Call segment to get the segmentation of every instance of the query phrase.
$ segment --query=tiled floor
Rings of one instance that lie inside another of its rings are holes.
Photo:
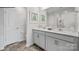
[[[24,40],[23,42],[15,43],[9,45],[5,47],[6,48],[2,51],[43,51],[43,50],[35,45],[34,45],[30,47],[26,47],[26,42]]]

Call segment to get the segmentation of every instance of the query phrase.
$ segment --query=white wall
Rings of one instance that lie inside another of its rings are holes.
[[[44,11],[40,13],[40,8],[38,7],[28,7],[27,10],[27,28],[26,33],[27,31],[26,39],[27,43],[26,46],[28,47],[33,44],[32,31],[33,28],[37,28],[40,24],[44,26],[45,24],[46,26],[46,22],[44,23],[40,23],[40,14],[44,14],[45,16],[46,13]],[[37,23],[33,23],[29,20],[31,20],[31,13],[33,12],[38,14],[38,19]]]
[[[79,7],[76,7],[75,9],[77,12],[77,26],[78,28],[77,27],[79,33]]]
[[[48,18],[47,22],[48,26],[52,27],[57,26],[57,15],[59,14],[51,14],[47,16],[47,20]]]
[[[34,12],[38,14],[39,14],[39,8],[33,7],[28,7],[27,10],[27,28],[26,32],[27,32],[26,38],[27,44],[26,45],[27,47],[33,44],[32,33],[32,28],[36,27],[40,24],[38,23],[32,23],[30,22],[31,18],[31,13]]]

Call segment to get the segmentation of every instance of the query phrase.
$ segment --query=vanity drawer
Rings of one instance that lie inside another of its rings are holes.
[[[47,32],[46,33],[47,36],[51,36],[51,37],[59,39],[64,40],[71,42],[75,42],[77,39],[77,38],[70,36],[60,34]]]
[[[31,30],[34,32],[38,32],[38,30],[33,30],[35,29]]]
[[[44,35],[44,31],[37,30],[33,30],[33,32],[37,33],[42,34]]]
[[[77,45],[75,44],[64,41],[60,40],[56,39],[58,40],[55,40],[55,42],[57,46],[59,51],[72,51],[77,49]]]
[[[70,51],[77,50],[77,45],[73,43],[71,43],[61,40],[47,36],[46,37],[46,50],[51,51]]]

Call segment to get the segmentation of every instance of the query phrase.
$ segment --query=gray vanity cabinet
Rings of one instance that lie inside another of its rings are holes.
[[[50,32],[38,30],[33,30],[33,39],[35,40],[33,40],[35,44],[36,44],[42,48],[48,51],[71,51],[78,50],[79,49],[78,45],[79,47],[78,43],[79,45],[78,41],[79,43],[78,37],[71,36],[67,35],[61,34]]]
[[[35,31],[33,31],[33,40],[35,44],[40,45],[40,43],[39,40],[40,42],[39,37],[39,33]]]
[[[45,33],[41,31],[39,31],[35,30],[37,31],[33,30],[33,35],[34,43],[41,47],[41,48],[45,49]]]
[[[39,46],[43,48],[44,50],[45,48],[45,35],[41,34],[39,34],[40,45]]]

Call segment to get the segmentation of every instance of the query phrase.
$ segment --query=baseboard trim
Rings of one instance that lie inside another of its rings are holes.
[[[26,47],[29,47],[33,45],[33,43],[31,44],[26,44]]]
[[[20,40],[22,41],[11,42],[13,43],[6,44],[2,50],[4,50],[7,46],[12,45],[12,44],[22,42],[27,40]]]

